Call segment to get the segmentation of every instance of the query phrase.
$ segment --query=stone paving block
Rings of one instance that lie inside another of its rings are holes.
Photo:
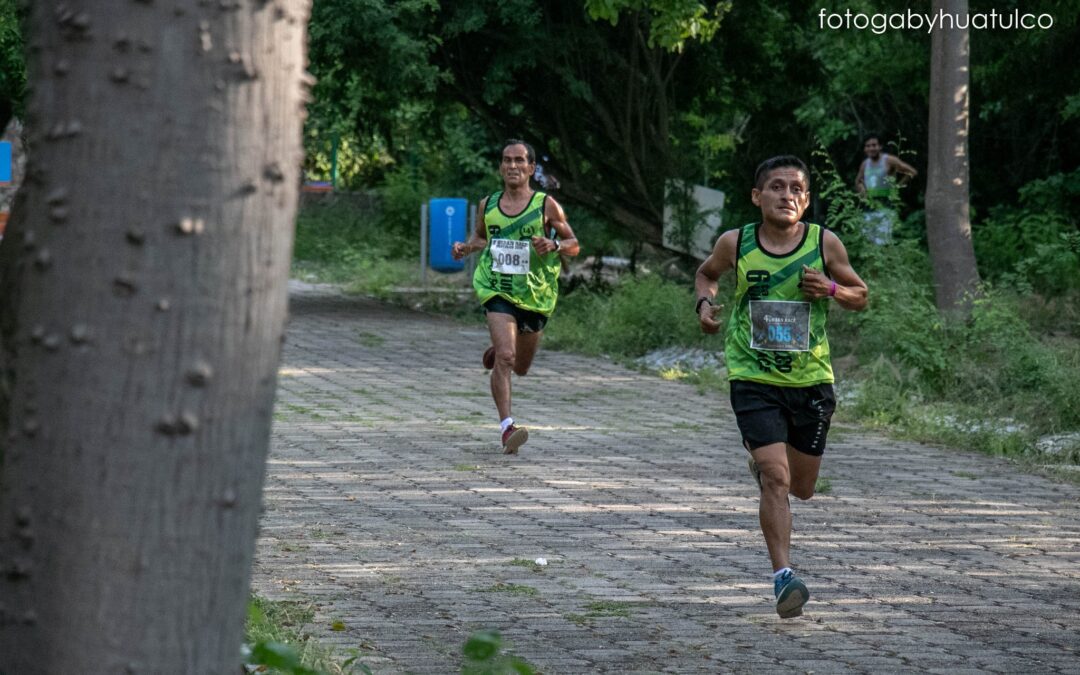
[[[803,619],[779,620],[773,610],[767,557],[757,523],[756,497],[726,397],[625,369],[609,361],[541,349],[530,376],[515,380],[515,417],[533,428],[519,456],[501,456],[486,372],[475,362],[487,344],[486,330],[317,288],[294,288],[288,337],[284,351],[252,590],[268,598],[315,602],[317,618],[305,629],[328,645],[373,647],[363,657],[376,673],[450,673],[460,669],[460,648],[473,630],[501,629],[510,648],[545,673],[780,673],[983,672],[1080,673],[1080,488],[1018,473],[1008,461],[888,439],[841,424],[821,468],[834,491],[794,505],[793,559],[813,594]],[[540,572],[509,563],[548,558]],[[330,631],[333,620],[345,620],[347,631]]]

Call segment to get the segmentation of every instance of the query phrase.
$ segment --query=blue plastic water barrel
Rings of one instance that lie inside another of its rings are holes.
[[[4,141],[0,143],[0,183],[7,183],[13,181],[12,168],[12,143]]]
[[[451,255],[451,247],[454,241],[466,241],[468,202],[463,198],[432,198],[429,203],[429,264],[431,269],[441,272],[456,272],[464,269],[464,261],[455,261]]]

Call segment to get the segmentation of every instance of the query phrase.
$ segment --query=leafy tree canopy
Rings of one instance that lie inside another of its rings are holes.
[[[12,116],[21,114],[25,88],[25,67],[23,54],[22,23],[25,17],[25,10],[14,0],[0,0],[0,133],[5,128]]]

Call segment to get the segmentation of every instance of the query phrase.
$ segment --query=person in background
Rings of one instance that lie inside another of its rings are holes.
[[[881,245],[891,242],[893,227],[899,217],[892,207],[896,197],[898,186],[904,185],[918,174],[916,169],[895,156],[882,152],[882,144],[878,134],[870,133],[864,139],[864,152],[866,156],[860,166],[855,185],[857,192],[867,200],[868,208],[864,216],[867,237],[874,243]]]

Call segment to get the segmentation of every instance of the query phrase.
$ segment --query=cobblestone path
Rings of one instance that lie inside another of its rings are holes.
[[[297,287],[282,368],[253,587],[263,597],[316,603],[317,617],[307,629],[327,644],[364,649],[361,659],[377,673],[452,673],[460,670],[462,644],[472,630],[499,630],[513,651],[544,673],[1080,673],[1080,488],[1017,473],[1006,461],[839,429],[832,435],[822,472],[832,489],[794,507],[793,562],[813,593],[803,618],[781,621],[773,612],[769,563],[757,524],[757,495],[725,396],[622,368],[608,361],[542,350],[529,377],[515,380],[515,414],[532,434],[519,456],[504,457],[480,355],[488,343],[485,330],[322,290]]]

